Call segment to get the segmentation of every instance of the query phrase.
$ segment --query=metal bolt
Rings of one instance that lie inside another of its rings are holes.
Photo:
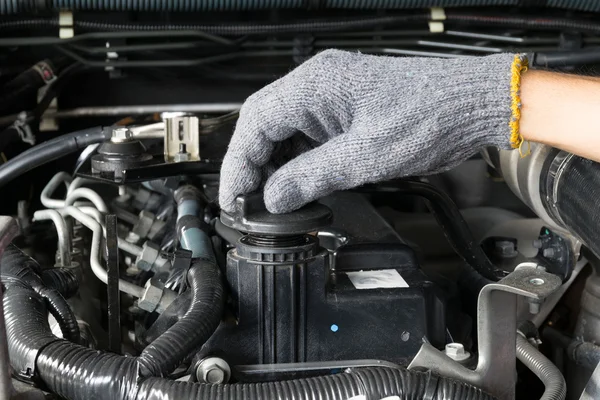
[[[409,340],[410,338],[410,333],[407,331],[403,331],[401,335],[401,340],[405,342]]]
[[[211,384],[222,384],[228,382],[231,374],[230,368],[227,362],[220,358],[216,357],[211,357],[203,360],[199,363],[196,372],[196,377],[199,382]]]
[[[447,356],[456,361],[460,362],[466,360],[470,357],[470,353],[464,349],[463,344],[459,343],[450,343],[445,346],[444,352]]]
[[[511,241],[505,240],[500,240],[495,243],[495,251],[498,255],[502,257],[509,258],[515,257],[518,253],[517,253],[515,244]]]
[[[111,142],[116,143],[121,143],[126,142],[132,139],[133,135],[131,131],[129,129],[125,127],[120,127],[122,128],[116,128],[112,130],[111,141]]]
[[[529,282],[534,285],[536,286],[540,286],[544,284],[545,283],[544,279],[538,278],[531,278]]]
[[[547,258],[551,258],[555,256],[555,250],[552,248],[547,248],[543,250],[543,256]]]
[[[535,315],[539,313],[541,308],[541,304],[538,300],[530,299],[528,300],[529,308],[529,313]]]

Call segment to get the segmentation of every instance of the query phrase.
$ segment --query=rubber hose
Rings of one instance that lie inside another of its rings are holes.
[[[57,11],[62,9],[75,10],[104,11],[220,11],[268,9],[303,9],[326,8],[359,9],[412,9],[432,7],[461,7],[484,6],[518,6],[522,4],[522,0],[391,0],[253,0],[249,1],[229,0],[96,0],[49,0],[42,2],[38,0],[1,0],[0,5],[0,14],[12,14],[26,12],[52,10]],[[549,7],[585,11],[600,11],[600,4],[594,0],[547,0],[545,4]]]
[[[32,0],[17,1],[13,0],[1,0],[0,5],[0,14],[11,14],[23,12],[66,9],[70,10],[109,11],[179,11],[183,12],[200,11],[214,11],[286,9],[327,8],[351,8],[355,9],[372,8],[388,8],[392,9],[415,8],[424,8],[434,6],[473,6],[473,0],[381,0],[377,1],[367,0],[331,0],[317,1],[295,0],[251,0],[247,1],[231,0],[116,0],[50,0],[43,2]],[[479,0],[476,5],[517,5],[519,0]]]
[[[174,192],[174,198],[177,205],[177,216],[176,229],[181,248],[192,251],[192,257],[205,259],[214,263],[216,262],[211,239],[207,234],[208,226],[204,221],[204,210],[207,204],[206,200],[200,191],[192,185],[183,185]]]
[[[364,368],[327,376],[276,382],[224,385],[205,385],[161,379],[149,379],[142,383],[136,400],[173,400],[177,399],[196,400],[236,400],[240,399],[253,400],[309,400],[362,398],[366,400],[377,400],[385,398],[397,398],[401,400],[423,399],[427,393],[431,400],[467,399],[474,400],[487,400],[493,398],[475,387],[449,379],[435,376],[429,373],[387,368]]]
[[[63,296],[57,290],[46,287],[40,275],[41,269],[38,263],[15,246],[11,244],[5,250],[2,257],[0,276],[3,282],[7,288],[13,285],[27,286],[39,294],[46,303],[48,310],[56,319],[61,329],[63,336],[68,340],[79,343],[80,339],[80,333],[78,324],[75,315]]]
[[[199,385],[158,378],[143,380],[144,354],[137,358],[99,352],[55,337],[51,334],[47,321],[45,304],[41,296],[22,279],[5,282],[7,289],[3,299],[5,308],[10,357],[13,368],[24,377],[38,377],[43,385],[52,392],[68,399],[76,400],[93,399],[97,400],[172,399],[267,399],[271,398],[297,400],[303,399],[348,398],[363,394],[366,399],[378,399],[391,396],[398,396],[402,399],[423,398],[426,393],[433,399],[474,399],[487,400],[492,398],[475,387],[422,372],[378,368],[374,369],[354,370],[350,372],[322,377],[291,381],[233,385]],[[203,303],[203,289],[210,285],[220,286],[218,276],[211,275],[212,266],[204,264],[195,264],[192,269],[201,273],[190,274],[191,286],[199,303]],[[189,340],[179,335],[166,336],[168,332],[152,344],[162,341],[166,346],[155,346],[155,350],[145,351],[146,357],[152,352],[154,357],[173,357],[163,352],[174,345],[170,342],[191,344]],[[170,368],[164,361],[158,360],[157,370]],[[184,318],[203,317],[190,311]],[[181,328],[181,319],[170,331]],[[173,348],[174,354],[183,354],[178,348]],[[195,331],[186,333],[193,336]],[[202,304],[210,309],[210,305]]]
[[[431,184],[415,181],[396,181],[393,186],[388,184],[367,185],[357,190],[368,193],[379,192],[418,196],[425,199],[448,241],[457,253],[469,265],[483,277],[490,280],[497,281],[502,277],[502,273],[496,269],[481,247],[475,240],[465,220],[456,205],[448,195]]]
[[[453,22],[469,25],[506,27],[527,29],[562,30],[579,31],[592,33],[596,33],[600,30],[600,26],[597,22],[584,20],[575,20],[571,18],[543,17],[545,16],[537,17],[513,15],[486,15],[467,13],[455,10],[446,10],[446,21]],[[600,10],[600,3],[593,1],[588,1],[587,4],[593,4],[596,12]],[[573,9],[585,9],[585,2],[579,2],[580,8],[573,4]],[[571,8],[566,5],[562,8]]]
[[[542,354],[520,334],[517,334],[517,358],[541,380],[545,387],[544,395],[539,400],[564,400],[566,396],[566,383],[563,376],[556,366]]]
[[[64,298],[69,298],[76,294],[79,288],[79,281],[74,271],[68,268],[54,268],[50,269],[42,270],[41,277],[45,285],[49,288],[54,289],[61,293]]]
[[[545,206],[552,216],[556,212],[560,217],[564,226],[579,237],[584,243],[589,248],[598,256],[600,255],[600,210],[598,206],[598,198],[600,198],[600,164],[577,156],[569,156],[560,168],[561,173],[557,175],[556,181],[552,183],[552,187],[556,188],[556,204],[550,204],[547,198],[552,196],[544,196],[541,201],[546,201]],[[552,173],[546,172],[546,175],[541,177],[541,182],[552,180]]]
[[[573,51],[560,51],[535,53],[533,60],[533,65],[546,68],[582,65],[591,64],[596,64],[600,63],[600,52],[596,49],[583,49],[585,50]]]
[[[102,142],[110,138],[111,132],[110,128],[95,127],[60,136],[54,139],[42,143],[29,149],[10,160],[0,166],[0,188],[14,179],[27,172],[35,168],[76,151],[84,148],[91,144]]]
[[[570,360],[574,361],[576,364],[588,369],[592,370],[597,367],[600,362],[600,346],[592,343],[573,339],[559,331],[551,327],[545,327],[543,331],[543,337],[560,348],[563,348]]]
[[[188,273],[188,284],[192,294],[191,306],[183,317],[168,330],[145,348],[139,358],[140,372],[142,376],[165,376],[171,372],[187,357],[207,341],[219,325],[223,311],[225,297],[220,272],[216,263],[201,259],[195,259]]]
[[[180,295],[169,305],[165,311],[161,313],[147,330],[141,335],[140,340],[142,344],[146,345],[152,342],[169,329],[176,323],[184,317],[191,304],[192,298],[189,291],[185,291]]]
[[[4,115],[22,110],[22,102],[28,98],[37,94],[38,89],[47,84],[42,76],[40,67],[44,67],[52,70],[52,64],[47,60],[39,63],[26,70],[5,84],[2,88],[3,95],[0,98],[0,109]]]
[[[5,311],[11,362],[16,371],[23,371],[23,376],[37,376],[48,389],[61,396],[71,399],[129,400],[135,398],[136,387],[140,378],[151,371],[159,375],[169,373],[185,358],[197,350],[212,333],[220,321],[222,309],[222,285],[217,267],[198,261],[190,270],[188,277],[195,302],[182,319],[149,346],[136,358],[98,352],[53,336],[48,325],[46,304],[40,294],[24,281],[2,279],[7,288],[4,298]]]
[[[42,288],[38,290],[38,292],[46,302],[49,311],[58,323],[64,338],[75,343],[80,343],[80,332],[77,320],[72,310],[64,298],[57,290],[48,288]]]

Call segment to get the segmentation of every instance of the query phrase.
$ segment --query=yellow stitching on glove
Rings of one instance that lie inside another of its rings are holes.
[[[510,82],[511,102],[511,118],[509,122],[509,126],[511,131],[510,142],[512,147],[518,150],[522,158],[530,154],[529,142],[527,147],[527,151],[523,152],[523,148],[524,139],[520,133],[521,103],[520,92],[521,80],[521,76],[523,72],[527,71],[528,67],[528,61],[526,57],[516,53],[511,68],[511,78]]]

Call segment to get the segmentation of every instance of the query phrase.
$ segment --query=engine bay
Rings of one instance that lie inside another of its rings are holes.
[[[274,214],[267,210],[261,190],[236,197],[234,211],[221,210],[218,200],[221,165],[245,99],[324,49],[338,49],[394,57],[472,57],[517,51],[529,54],[533,67],[596,76],[599,27],[596,2],[466,2],[426,2],[310,1],[306,2],[114,1],[0,1],[0,157],[0,249],[4,320],[0,325],[0,399],[180,399],[377,400],[408,399],[600,399],[600,346],[599,215],[596,204],[600,185],[600,164],[548,146],[531,142],[526,158],[520,150],[489,148],[452,169],[432,175],[388,180],[333,193],[290,213]]]

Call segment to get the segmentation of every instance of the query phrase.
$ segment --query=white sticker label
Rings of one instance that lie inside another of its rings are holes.
[[[406,288],[410,286],[407,283],[398,272],[396,269],[389,269],[385,270],[379,270],[363,271],[349,272],[346,274],[356,289],[394,288]]]

